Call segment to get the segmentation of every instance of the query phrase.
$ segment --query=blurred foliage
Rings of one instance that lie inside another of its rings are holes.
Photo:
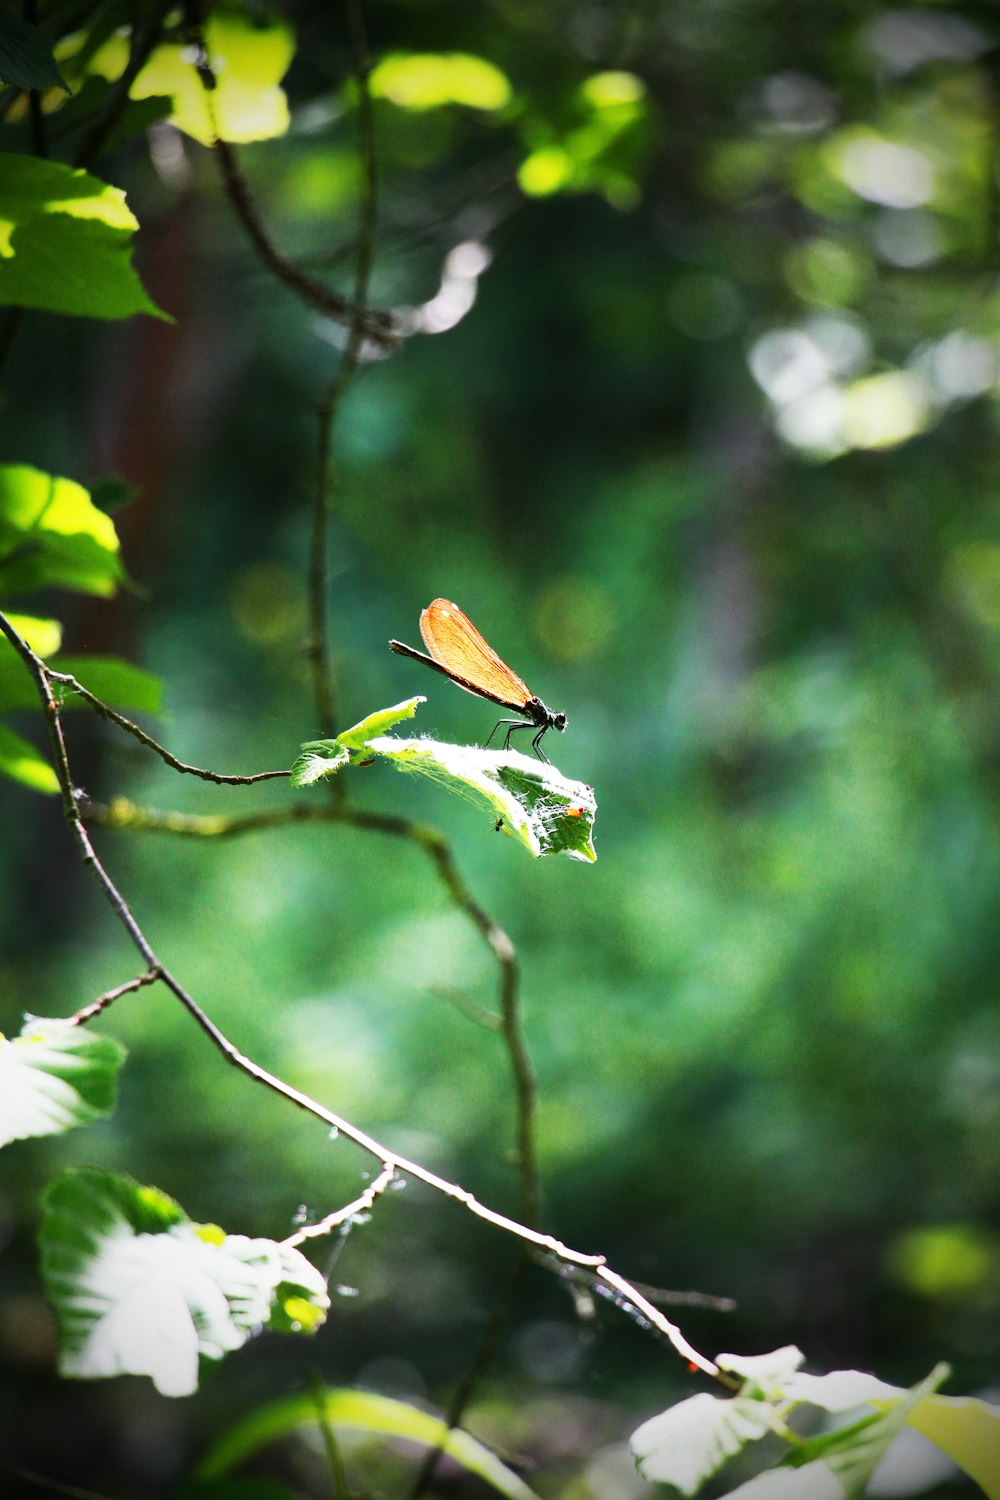
[[[674,1310],[698,1347],[756,1352],[794,1341],[817,1369],[846,1363],[909,1386],[944,1358],[959,1392],[996,1381],[1000,1292],[1000,841],[1000,584],[995,9],[972,1],[898,8],[720,0],[385,3],[368,8],[380,187],[373,302],[402,310],[404,351],[367,361],[338,423],[332,604],[341,724],[425,689],[424,723],[445,740],[484,740],[491,710],[388,653],[433,596],[456,598],[531,685],[570,714],[558,767],[597,789],[599,862],[530,861],[481,814],[377,766],[354,778],[358,805],[441,826],[472,892],[516,942],[535,1073],[546,1227],[646,1283],[735,1297],[738,1311]],[[28,317],[4,369],[0,461],[98,486],[115,474],[140,492],[116,517],[125,565],[142,596],[29,599],[40,625],[58,616],[67,652],[123,655],[166,681],[163,738],[181,758],[229,772],[285,766],[318,732],[304,657],[306,557],[316,470],[315,409],[336,369],[344,333],[301,307],[254,258],[207,152],[173,126],[130,111],[96,174],[127,194],[143,286],[175,323]],[[220,1431],[263,1401],[302,1392],[310,1364],[331,1384],[445,1406],[506,1280],[513,1246],[412,1185],[343,1242],[328,1324],[310,1345],[258,1339],[190,1401],[169,1403],[144,1382],[60,1383],[33,1241],[41,1186],[68,1164],[132,1174],[238,1234],[279,1237],[355,1195],[368,1164],[223,1065],[169,996],[154,988],[124,998],[99,1024],[130,1049],[113,1118],[68,1137],[9,1146],[0,1165],[0,1458],[111,1493],[165,1494]],[[223,841],[95,831],[102,854],[164,957],[243,1051],[410,1156],[515,1212],[513,1085],[500,1038],[471,1026],[466,1002],[494,1003],[496,966],[418,848],[359,828],[303,826]],[[474,1434],[532,1462],[532,1487],[573,1500],[640,1500],[626,1434],[695,1386],[670,1354],[608,1307],[584,1325],[557,1281],[533,1272],[469,1419]],[[296,40],[288,73],[268,83],[288,100],[289,129],[240,152],[261,215],[295,263],[348,288],[362,185],[349,42],[337,9],[301,0],[267,23]],[[24,1012],[66,1015],[135,972],[135,961],[71,851],[57,804],[3,781],[0,1029],[13,1036]],[[95,801],[121,793],[154,808],[233,813],[289,804],[292,791],[195,785],[79,712],[67,726],[75,774]],[[132,13],[122,4],[60,4],[40,16],[74,96],[54,87],[42,97],[52,170],[69,159],[114,84],[75,71],[67,38],[90,26],[90,60]],[[401,1494],[411,1461],[347,1441],[346,1461],[356,1485]],[[321,1453],[305,1444],[259,1471],[310,1495],[328,1482]],[[21,158],[33,150],[28,101],[6,91],[0,145]],[[12,713],[10,734],[44,746],[38,714]]]

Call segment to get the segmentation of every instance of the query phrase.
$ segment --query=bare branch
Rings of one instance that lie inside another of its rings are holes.
[[[555,1237],[489,1208],[465,1188],[392,1151],[357,1126],[274,1075],[240,1052],[156,955],[120,892],[100,861],[87,835],[75,795],[58,708],[49,683],[46,666],[1,611],[0,630],[25,663],[36,684],[47,720],[64,813],[86,869],[90,871],[147,966],[176,997],[229,1064],[344,1136],[377,1160],[387,1172],[390,1168],[421,1182],[483,1221],[564,1264],[592,1271],[597,1286],[606,1288],[613,1302],[640,1325],[662,1335],[693,1368],[724,1382],[725,1376],[715,1363],[692,1347],[679,1328],[618,1273],[607,1265],[606,1257],[573,1250]]]
[[[350,1203],[328,1215],[322,1220],[313,1225],[305,1227],[283,1241],[284,1245],[295,1247],[311,1239],[325,1236],[345,1226],[359,1214],[370,1212],[375,1203],[396,1178],[396,1167],[390,1161],[364,1193]]]
[[[188,764],[181,761],[133,722],[112,708],[87,689],[72,675],[54,671],[46,667],[45,671],[48,681],[67,688],[81,697],[102,717],[114,723],[157,754],[176,771],[218,784],[235,785],[246,785],[261,781],[282,778],[287,779],[290,773],[286,770],[261,772],[246,776],[222,774]]]
[[[78,1025],[87,1024],[117,999],[126,994],[158,981],[162,976],[159,968],[151,968],[144,973],[104,993],[94,1002],[75,1013],[70,1019],[71,1024]]]

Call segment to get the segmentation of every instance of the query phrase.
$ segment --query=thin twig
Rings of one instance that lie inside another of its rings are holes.
[[[351,321],[347,343],[335,376],[317,410],[318,430],[317,472],[310,549],[309,603],[310,633],[305,652],[313,670],[317,721],[324,735],[334,735],[336,720],[336,689],[330,651],[330,530],[337,473],[333,443],[334,429],[343,400],[355,376],[363,347],[378,205],[378,188],[373,109],[369,84],[370,60],[360,0],[347,0],[346,13],[358,99],[359,141],[363,183],[353,288],[354,314]],[[333,782],[330,789],[334,801],[340,800],[343,791],[339,782]]]
[[[350,1203],[328,1215],[316,1224],[305,1227],[285,1239],[282,1244],[291,1247],[296,1247],[310,1239],[326,1236],[346,1224],[360,1214],[369,1212],[379,1198],[396,1178],[396,1165],[390,1161],[365,1192]]]
[[[87,808],[87,818],[110,828],[163,832],[181,836],[226,837],[300,821],[335,821],[405,839],[426,851],[454,904],[467,915],[492,951],[500,972],[500,1026],[510,1056],[517,1097],[517,1148],[522,1216],[529,1224],[537,1223],[540,1197],[535,1138],[536,1087],[519,1019],[519,972],[516,951],[510,937],[474,899],[458,869],[447,840],[436,828],[410,819],[359,809],[342,803],[336,806],[306,806],[247,815],[183,814],[145,809],[120,796],[107,805],[96,804]]]
[[[235,147],[220,134],[214,97],[218,82],[206,44],[204,19],[200,0],[185,0],[186,25],[198,52],[196,64],[201,82],[213,137],[213,154],[227,198],[262,263],[278,281],[315,310],[334,321],[352,327],[359,323],[362,335],[387,351],[397,349],[402,341],[395,316],[388,311],[360,307],[290,261],[277,247],[261,216],[249,184],[239,165]]]
[[[282,254],[272,240],[261,216],[248,182],[239,165],[235,149],[231,143],[216,135],[213,151],[226,195],[262,263],[280,282],[316,311],[338,323],[350,324],[357,310],[354,304]],[[401,337],[394,314],[380,308],[363,311],[362,330],[365,337],[387,351],[393,351],[401,345]]]
[[[67,688],[81,697],[102,717],[114,723],[157,754],[176,771],[218,784],[235,785],[246,785],[261,781],[283,778],[287,779],[290,773],[286,770],[261,772],[246,776],[222,774],[188,764],[181,761],[133,722],[105,703],[81,684],[74,676],[46,669],[46,674],[49,682]]]
[[[88,1023],[116,1000],[126,994],[158,981],[162,976],[159,968],[151,968],[144,973],[102,994],[99,998],[70,1017],[70,1024],[83,1025]]]
[[[640,1325],[662,1335],[691,1366],[716,1379],[725,1381],[725,1372],[688,1342],[679,1328],[646,1299],[625,1278],[608,1266],[604,1256],[576,1251],[555,1238],[483,1205],[470,1191],[387,1148],[369,1134],[251,1060],[234,1045],[157,956],[125,900],[98,857],[90,841],[77,804],[58,707],[51,689],[45,664],[1,611],[0,629],[32,674],[45,712],[64,814],[82,859],[149,970],[157,970],[162,980],[229,1064],[355,1143],[387,1169],[391,1166],[404,1175],[416,1179],[485,1222],[565,1264],[591,1270],[598,1285],[607,1288],[614,1302]]]

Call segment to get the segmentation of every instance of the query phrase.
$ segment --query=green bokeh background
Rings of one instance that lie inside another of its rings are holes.
[[[472,244],[474,303],[454,326],[365,364],[338,421],[331,619],[341,725],[421,691],[417,730],[482,741],[492,711],[385,649],[391,635],[416,643],[418,610],[437,594],[455,599],[569,727],[545,743],[563,771],[597,788],[597,865],[531,859],[473,809],[382,767],[348,773],[357,806],[425,819],[445,831],[471,890],[518,946],[525,1030],[537,1075],[545,1227],[643,1282],[735,1298],[737,1311],[678,1310],[685,1332],[707,1354],[799,1344],[815,1369],[855,1365],[908,1385],[946,1358],[954,1392],[983,1391],[996,1376],[1000,1290],[1000,851],[996,834],[1000,787],[995,12],[983,6],[779,6],[762,1],[533,7],[383,4],[369,16],[373,52],[462,51],[491,60],[512,82],[504,109],[376,107],[382,198],[373,296],[382,306],[426,307]],[[142,491],[118,519],[134,591],[110,602],[51,599],[72,651],[115,651],[163,675],[168,709],[158,734],[181,758],[228,772],[284,767],[318,731],[302,648],[317,403],[337,368],[337,344],[253,259],[205,150],[164,131],[101,162],[140,220],[137,266],[175,325],[29,319],[4,375],[0,457],[91,481],[115,471]],[[276,1238],[356,1194],[367,1162],[224,1065],[167,993],[129,996],[100,1025],[130,1048],[115,1118],[74,1137],[9,1147],[0,1166],[0,1395],[9,1460],[115,1494],[165,1494],[221,1425],[306,1382],[306,1373],[445,1405],[507,1276],[513,1245],[416,1186],[393,1195],[347,1243],[333,1277],[349,1288],[315,1342],[263,1339],[231,1359],[196,1399],[169,1403],[140,1382],[60,1384],[32,1244],[41,1186],[69,1161],[116,1168],[174,1195],[194,1218]],[[495,1003],[496,965],[417,847],[373,833],[316,825],[220,841],[94,831],[100,851],[158,951],[239,1047],[290,1082],[503,1211],[517,1211],[512,1085],[504,1048],[453,1002]],[[673,1355],[608,1306],[584,1327],[557,1280],[532,1271],[469,1422],[529,1461],[540,1492],[582,1500],[642,1497],[620,1444],[639,1421],[696,1387]],[[123,935],[77,864],[55,804],[7,783],[3,784],[0,1028],[13,1034],[23,1013],[68,1014],[137,969]],[[356,125],[341,18],[306,2],[288,9],[300,46],[287,80],[292,132],[241,152],[262,213],[290,257],[346,286],[357,211]],[[218,789],[177,777],[133,743],[78,713],[69,728],[75,774],[89,794],[165,809],[243,812],[323,795],[271,785]],[[622,134],[581,144],[581,83],[612,70],[643,80],[642,109]],[[533,198],[518,187],[518,167],[543,146],[569,159],[567,190]],[[401,1494],[402,1476],[359,1454],[357,1482]]]

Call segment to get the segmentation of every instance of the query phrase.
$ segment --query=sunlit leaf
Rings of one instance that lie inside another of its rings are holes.
[[[390,736],[369,741],[368,750],[391,763],[399,770],[425,776],[443,788],[483,808],[501,831],[514,835],[535,857],[565,852],[570,858],[591,862],[597,859],[592,840],[596,803],[593,788],[565,777],[555,767],[515,751],[496,751],[440,742],[427,738],[404,740]]]
[[[414,717],[418,705],[427,701],[424,696],[416,696],[380,711],[378,710],[336,737],[336,744],[351,751],[361,751],[368,745],[372,738],[381,735],[397,723]]]
[[[575,123],[570,126],[528,116],[522,129],[531,148],[518,169],[518,184],[528,196],[543,197],[559,192],[599,192],[618,208],[632,207],[639,199],[639,174],[648,149],[649,110],[645,85],[637,75],[620,70],[592,75],[579,86],[573,105]]]
[[[417,705],[426,701],[426,697],[418,696],[386,709],[375,712],[333,739],[314,741],[302,745],[300,753],[292,765],[290,779],[292,787],[304,787],[335,773],[353,759],[363,758],[370,739],[383,733],[397,723],[414,716]]]
[[[289,22],[275,14],[256,8],[252,18],[239,9],[213,9],[205,28],[205,45],[217,84],[209,103],[189,44],[167,43],[158,46],[131,86],[130,96],[136,100],[165,95],[172,99],[171,123],[203,144],[210,145],[217,135],[236,143],[274,138],[286,133],[290,119],[286,95],[279,85],[295,54],[295,37]],[[128,36],[115,35],[91,57],[88,68],[110,79],[119,78],[127,63],[129,51]]]
[[[814,1461],[797,1468],[783,1467],[767,1469],[725,1496],[723,1500],[847,1500],[847,1491],[827,1464],[821,1461]]]
[[[534,1491],[482,1444],[463,1431],[448,1427],[444,1421],[407,1403],[373,1393],[348,1389],[328,1389],[321,1393],[322,1417],[336,1429],[352,1429],[408,1440],[428,1448],[439,1447],[445,1454],[510,1500],[537,1500]],[[201,1463],[200,1478],[211,1479],[221,1477],[257,1454],[259,1450],[303,1428],[315,1427],[318,1417],[316,1397],[295,1396],[259,1408],[222,1436]]]
[[[86,490],[73,480],[53,476],[28,466],[0,466],[0,590],[7,593],[57,586],[106,597],[112,595],[123,575],[119,557],[119,543],[112,520],[93,505]]]
[[[716,1361],[721,1368],[741,1377],[746,1383],[741,1393],[745,1395],[751,1392],[769,1398],[777,1398],[784,1394],[790,1380],[803,1362],[804,1356],[796,1346],[789,1345],[759,1356],[747,1356],[724,1353],[719,1354]]]
[[[112,1038],[97,1035],[64,1020],[29,1018],[17,1039],[0,1039],[0,1146],[21,1139],[62,1133],[110,1114],[114,1107],[116,1074],[125,1057],[124,1049]]]
[[[493,64],[479,57],[462,53],[395,53],[382,60],[372,71],[370,85],[372,96],[384,98],[401,108],[422,111],[449,105],[459,105],[483,111],[495,111],[505,108],[512,96],[511,86],[505,74]]]
[[[693,1496],[703,1484],[748,1443],[757,1441],[771,1429],[772,1409],[768,1403],[749,1397],[718,1398],[705,1392],[678,1403],[645,1422],[631,1435],[630,1444],[641,1473],[648,1481],[672,1485],[684,1495]]]
[[[346,747],[337,746],[332,740],[304,743],[299,754],[293,762],[290,772],[290,783],[293,788],[305,787],[333,774],[350,762],[350,754]]]
[[[0,181],[0,303],[105,319],[121,319],[139,312],[165,317],[150,299],[131,265],[131,237],[139,226],[126,204],[124,192],[64,163],[5,153]]]
[[[0,723],[0,774],[5,775],[37,791],[50,794],[56,793],[59,789],[58,779],[50,763],[29,742]]]
[[[329,1305],[324,1279],[298,1251],[268,1240],[252,1240],[193,1223],[173,1200],[124,1176],[83,1169],[67,1172],[48,1189],[40,1238],[44,1279],[60,1328],[60,1369],[64,1375],[87,1379],[134,1373],[149,1376],[162,1395],[181,1396],[196,1390],[202,1364],[213,1364],[267,1326],[286,1331],[313,1331]],[[316,1314],[312,1325],[287,1317],[287,1303],[301,1297]]]
[[[50,45],[39,27],[4,8],[0,8],[0,81],[24,90],[38,90],[53,86],[60,87],[68,92],[68,86],[58,68]]]
[[[936,1367],[926,1379],[911,1389],[903,1391],[897,1401],[880,1403],[881,1409],[872,1419],[860,1421],[847,1428],[804,1440],[795,1454],[796,1463],[801,1463],[803,1459],[818,1459],[838,1481],[844,1494],[852,1500],[863,1495],[874,1470],[914,1411],[948,1377],[948,1367],[942,1364]]]
[[[1000,1500],[1000,1407],[972,1397],[962,1398],[943,1397],[933,1393],[917,1405],[908,1418],[909,1425],[926,1437],[951,1458],[984,1492],[989,1500]]]

